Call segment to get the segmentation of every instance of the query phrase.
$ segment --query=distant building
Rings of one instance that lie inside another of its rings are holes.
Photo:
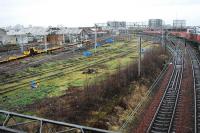
[[[54,34],[50,34],[48,35],[47,36],[47,43],[54,44],[60,44],[58,45],[62,44],[63,40],[63,36],[61,35]]]
[[[62,35],[63,35],[63,36],[65,43],[70,43],[68,42],[72,43],[81,42],[81,41],[86,39],[90,39],[91,35],[92,37],[93,31],[87,28],[66,28],[62,29],[55,34]]]
[[[122,28],[126,28],[126,22],[124,21],[108,21],[107,24],[107,26],[115,29]]]
[[[7,44],[17,44],[17,39],[15,35],[8,35],[7,38]]]
[[[5,30],[4,29],[0,29],[0,45],[4,45],[6,43],[7,35]]]
[[[163,24],[163,20],[161,19],[149,19],[149,23],[148,21],[149,28],[154,28],[152,29],[157,28],[161,28]]]
[[[17,44],[21,44],[19,45],[24,44],[22,45],[27,44],[28,44],[28,36],[26,34],[22,34],[20,35],[16,35],[16,40]]]
[[[8,30],[7,35],[8,35],[7,42],[10,44],[24,44],[22,45],[34,42],[43,42],[44,35],[48,34],[47,33],[45,28],[39,27],[32,27],[30,28],[24,28],[20,30],[14,30],[16,29]]]
[[[186,20],[173,20],[173,27],[176,28],[185,28],[186,26]]]

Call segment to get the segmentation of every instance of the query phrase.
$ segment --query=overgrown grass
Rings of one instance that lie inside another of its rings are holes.
[[[40,83],[40,87],[34,90],[31,90],[29,86],[20,89],[6,94],[7,95],[0,96],[0,101],[2,104],[3,108],[8,109],[10,109],[20,107],[29,104],[47,97],[50,97],[63,95],[68,88],[73,87],[83,87],[86,79],[86,74],[82,74],[82,70],[79,70],[72,73],[60,75],[59,77],[55,78],[52,80],[48,80],[44,82],[42,82],[38,81],[37,77],[32,78],[32,80],[37,80],[39,83]],[[50,68],[57,68],[61,67],[66,64],[68,65],[73,64],[75,68],[76,66],[75,64],[79,65],[82,64],[86,64],[96,60],[99,58],[104,58],[103,54],[97,58],[96,57],[98,56],[91,56],[93,57],[87,59],[84,57],[78,57],[76,56],[73,58],[65,60],[61,60],[53,62],[46,63],[38,66],[39,67],[30,67],[28,68],[24,71],[16,74],[16,75],[21,76],[25,76],[30,74],[34,74],[39,72],[47,70]],[[131,61],[130,57],[134,57],[137,56],[137,52],[133,50],[133,53],[127,55],[122,58],[113,59],[106,62],[102,64],[94,66],[93,67],[98,70],[98,73],[89,75],[87,77],[90,81],[92,84],[94,78],[97,77],[100,79],[104,79],[106,75],[105,74],[109,72],[110,73],[115,73],[117,69],[119,62],[121,63],[123,67]],[[108,55],[113,55],[112,51],[115,49],[119,51],[123,50],[125,51],[131,48],[137,44],[129,44],[128,46],[124,46],[121,42],[113,45],[107,45],[107,46],[112,48],[112,50],[102,47],[98,48],[98,51],[101,52],[105,53]],[[18,81],[18,82],[14,83],[17,87],[17,84],[22,82],[22,81]],[[3,87],[9,86],[12,84],[7,84]],[[31,79],[26,79],[24,81],[28,81]],[[7,97],[6,101],[3,97]],[[45,74],[48,75],[48,73]]]
[[[157,75],[161,70],[163,68],[163,64],[167,58],[163,56],[163,49],[154,49],[145,54],[142,62],[143,65],[149,64],[142,68],[142,78],[137,76],[137,63],[131,63],[122,68],[119,64],[115,73],[105,73],[106,77],[99,81],[99,77],[96,77],[92,83],[89,83],[89,79],[84,82],[86,82],[83,90],[73,91],[67,92],[63,96],[50,99],[43,100],[42,102],[35,104],[35,108],[31,108],[34,110],[37,108],[42,107],[40,110],[36,110],[36,112],[44,117],[49,117],[53,119],[65,120],[65,121],[74,123],[83,124],[88,124],[97,127],[107,129],[111,127],[105,125],[109,120],[107,116],[116,112],[115,109],[116,106],[120,106],[123,110],[128,108],[129,104],[125,103],[123,97],[125,97],[131,93],[135,93],[131,96],[134,96],[130,105],[133,109],[144,95],[147,90],[147,87],[143,87],[139,87],[132,83],[137,82],[139,86],[141,84],[149,86],[151,82]],[[52,105],[43,107],[44,104],[49,105],[46,103],[52,103]],[[62,102],[58,101],[61,100]],[[56,106],[59,105],[59,107]]]

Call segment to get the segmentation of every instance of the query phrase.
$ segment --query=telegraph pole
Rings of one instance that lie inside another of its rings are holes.
[[[63,46],[65,43],[65,36],[63,31]]]
[[[21,33],[20,35],[20,41],[19,41],[21,45],[21,51],[23,54],[24,49],[23,42],[23,38]]]
[[[164,47],[164,36],[163,27],[163,23],[162,25],[162,47]]]
[[[45,44],[45,51],[47,51],[47,38],[45,34],[44,38]]]
[[[96,50],[97,38],[97,25],[95,23],[95,45],[94,43],[95,47],[95,52],[96,54]]]
[[[138,75],[140,78],[141,74],[141,34],[139,37],[139,44],[138,42],[139,46],[139,53],[138,66]]]

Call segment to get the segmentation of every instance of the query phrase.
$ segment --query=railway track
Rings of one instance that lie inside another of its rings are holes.
[[[183,56],[182,51],[178,50],[178,52],[176,49],[176,52],[173,63],[174,67],[174,69],[169,81],[166,89],[158,107],[154,116],[147,130],[147,132],[152,133],[168,133],[173,131],[173,127],[175,126],[173,122],[174,122],[174,118],[177,104],[178,102],[180,87],[182,78],[183,68]]]
[[[82,58],[78,58],[74,59],[72,58],[68,58],[70,59],[68,60],[73,59],[74,62],[75,62],[77,62],[76,63],[67,63],[61,64],[59,65],[55,68],[49,68],[48,70],[44,70],[36,73],[31,73],[26,75],[18,76],[13,75],[11,78],[1,79],[0,84],[0,85],[4,85],[5,84],[17,82],[24,79],[31,78],[45,74],[57,71],[66,70],[77,65],[78,64],[75,64],[78,63],[79,63],[83,61],[84,60],[86,59]],[[96,54],[96,55],[98,58],[102,58],[102,56],[109,56],[110,52],[109,54],[104,52],[102,50],[98,52],[101,52]],[[112,52],[113,54],[117,54],[125,51],[121,50],[113,50]],[[132,47],[134,48],[137,46]],[[132,48],[131,50],[133,50]]]
[[[188,52],[190,56],[191,60],[193,74],[194,84],[194,100],[193,98],[194,102],[194,133],[199,133],[200,131],[200,63],[197,56],[196,55],[194,50],[190,47],[189,46]]]
[[[131,50],[128,51],[119,53],[119,54],[111,56],[109,56],[105,58],[98,60],[94,61],[90,64],[86,65],[83,64],[71,69],[68,71],[67,72],[64,68],[64,70],[60,70],[53,73],[47,76],[39,77],[36,79],[34,80],[39,80],[41,82],[48,80],[53,79],[59,76],[60,75],[72,73],[72,72],[84,69],[90,66],[95,66],[95,65],[103,63],[112,59],[115,59],[116,58],[125,56],[131,53],[133,51]],[[18,84],[17,86],[15,85],[14,85],[0,89],[0,95],[2,95],[9,92],[29,86],[31,79],[29,82],[29,80],[23,83]]]

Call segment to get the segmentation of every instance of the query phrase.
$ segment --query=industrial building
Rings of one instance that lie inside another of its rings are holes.
[[[161,19],[149,19],[148,24],[149,28],[155,29],[160,28],[161,28],[163,24],[163,20]]]
[[[107,26],[115,29],[122,28],[126,28],[126,22],[124,21],[108,21],[107,24]]]
[[[185,28],[186,26],[186,20],[173,20],[173,27],[176,28]]]

